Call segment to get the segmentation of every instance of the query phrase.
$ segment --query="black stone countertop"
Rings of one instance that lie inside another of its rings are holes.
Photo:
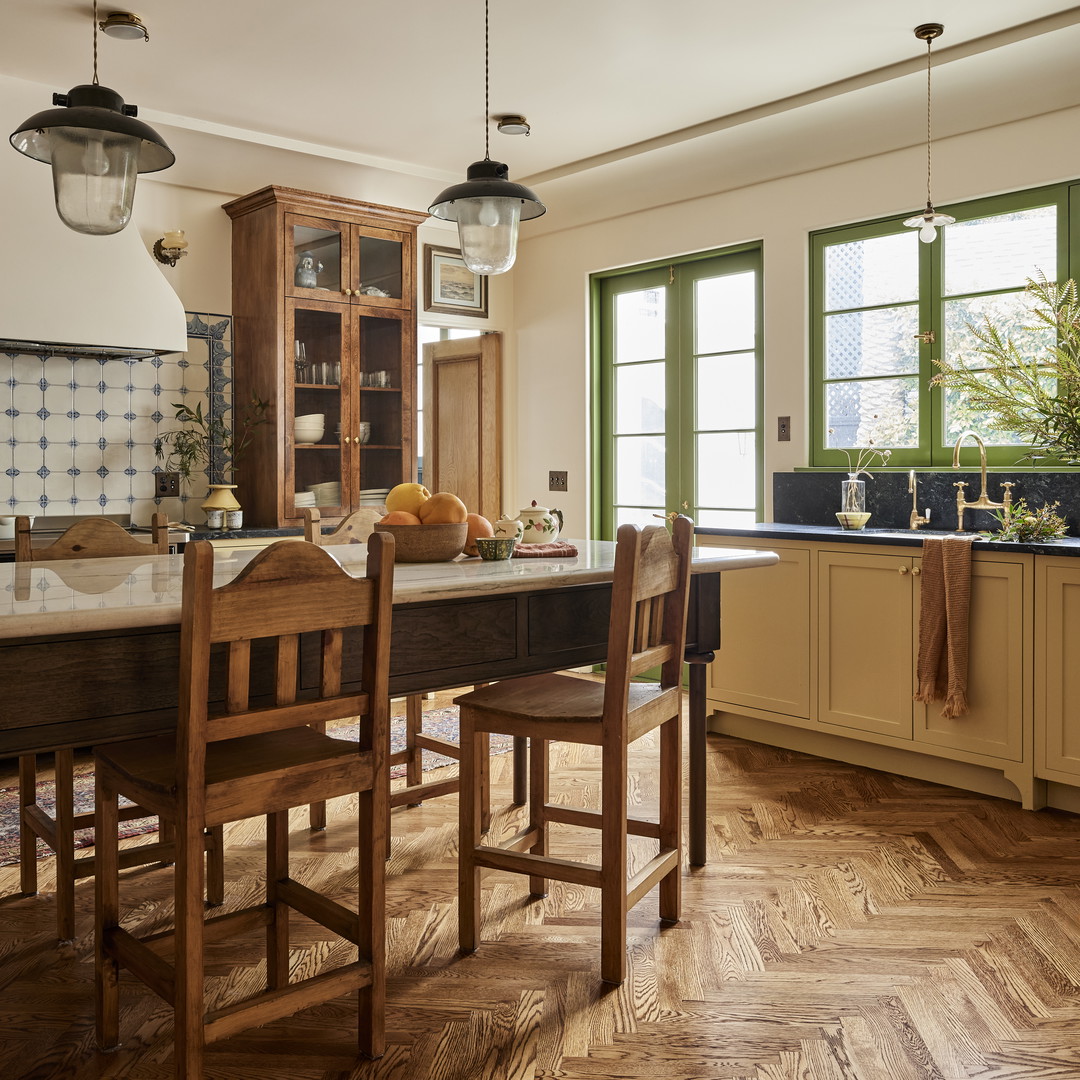
[[[912,530],[867,527],[861,530],[843,530],[838,525],[824,526],[768,522],[737,528],[695,527],[695,534],[703,536],[719,536],[752,538],[756,540],[798,540],[848,543],[877,546],[900,546],[921,547],[923,537],[956,535],[953,531],[928,529]],[[1002,542],[984,539],[980,533],[975,541],[975,551],[994,551],[1080,557],[1080,538],[1070,536],[1060,540],[1035,543]]]

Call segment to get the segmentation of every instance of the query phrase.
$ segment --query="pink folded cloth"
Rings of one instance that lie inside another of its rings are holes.
[[[550,543],[534,544],[516,544],[513,554],[513,558],[527,558],[572,557],[578,554],[577,548],[571,543],[564,541],[555,541]]]

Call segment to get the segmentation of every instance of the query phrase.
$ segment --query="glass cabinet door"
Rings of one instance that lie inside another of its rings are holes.
[[[406,425],[404,407],[412,388],[411,372],[402,370],[402,348],[403,325],[401,318],[361,314],[358,319],[359,359],[359,415],[361,503],[378,503],[389,489],[407,479],[404,464],[406,454],[411,453],[411,432]]]
[[[289,406],[284,437],[286,452],[286,505],[292,499],[292,516],[301,517],[304,506],[320,508],[324,516],[340,516],[350,502],[349,467],[351,440],[346,437],[352,420],[348,405],[349,382],[348,341],[350,310],[346,305],[326,303],[318,306],[296,302],[287,305],[287,341],[291,343],[291,356],[287,350],[284,385],[292,390],[285,395]]]
[[[378,230],[365,227],[362,232],[358,230],[355,235],[354,278],[354,287],[359,303],[366,305],[399,307],[405,294],[406,276],[403,267],[403,244],[401,235],[387,230]]]
[[[345,296],[349,275],[348,264],[348,235],[342,231],[348,228],[332,221],[289,214],[286,218],[287,249],[285,255],[285,290],[287,295],[313,298],[319,295],[326,299],[338,299]]]

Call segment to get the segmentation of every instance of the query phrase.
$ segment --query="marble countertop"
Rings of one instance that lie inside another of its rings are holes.
[[[957,535],[954,531],[925,529],[905,530],[867,527],[861,530],[844,530],[837,526],[800,525],[775,522],[767,522],[736,528],[696,527],[695,534],[699,536],[718,536],[772,540],[807,540],[882,546],[898,546],[921,547],[924,537]],[[1080,556],[1080,537],[1066,537],[1060,540],[1035,543],[1002,542],[988,539],[975,533],[975,551],[994,551],[1065,556]]]
[[[0,564],[0,638],[73,633],[179,623],[183,555],[158,556],[80,560],[42,564]],[[615,542],[573,540],[579,554],[575,557],[514,559],[491,562],[463,557],[444,563],[400,563],[395,566],[394,602],[404,604],[463,598],[483,594],[508,593],[584,585],[611,580]],[[726,548],[696,547],[693,554],[692,571],[698,573],[770,565],[778,560],[772,552]],[[262,547],[236,548],[215,551],[215,587],[230,582]],[[367,550],[365,544],[339,545],[327,549],[344,568],[362,572]]]

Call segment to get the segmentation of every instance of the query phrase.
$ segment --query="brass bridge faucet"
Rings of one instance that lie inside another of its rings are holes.
[[[968,502],[965,495],[966,482],[958,481],[953,485],[958,489],[956,497],[958,516],[957,532],[964,532],[963,520],[965,508],[982,509],[1002,509],[1007,511],[1011,507],[1012,497],[1011,490],[1013,482],[1002,482],[1003,493],[1003,502],[991,502],[987,494],[987,466],[985,444],[978,434],[969,430],[962,433],[957,440],[954,447],[953,468],[959,468],[960,464],[959,458],[961,443],[969,437],[975,440],[980,450],[981,490],[978,500]]]
[[[912,507],[909,517],[909,530],[916,530],[922,525],[930,523],[931,511],[929,507],[926,508],[925,515],[920,515],[917,506],[917,484],[916,475],[914,470],[909,470],[908,490],[912,495]]]

